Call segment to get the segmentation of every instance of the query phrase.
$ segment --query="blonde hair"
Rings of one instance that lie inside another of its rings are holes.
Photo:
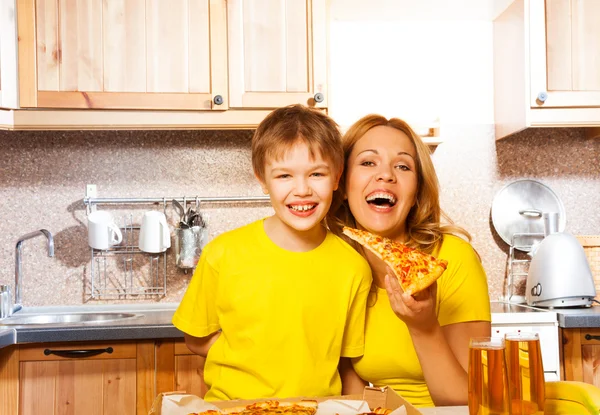
[[[267,163],[273,160],[280,160],[284,157],[285,153],[298,143],[303,143],[308,147],[310,156],[314,158],[318,154],[325,160],[331,164],[332,172],[336,178],[341,175],[344,167],[344,154],[342,146],[341,135],[337,123],[322,111],[297,104],[280,108],[273,111],[260,123],[252,138],[252,164],[255,175],[262,181],[266,180],[264,174]],[[342,201],[339,195],[336,191],[331,206],[324,223],[328,226],[332,220],[332,212],[338,209]]]
[[[415,205],[410,210],[406,219],[406,227],[408,239],[407,244],[424,252],[431,253],[439,247],[443,239],[443,234],[454,234],[465,237],[469,242],[472,238],[467,231],[455,225],[449,217],[441,210],[439,200],[439,183],[431,157],[430,149],[406,122],[397,118],[388,119],[380,115],[372,114],[364,117],[352,125],[342,138],[345,160],[346,164],[356,143],[371,129],[380,126],[390,127],[403,132],[411,141],[416,151],[417,192]],[[347,200],[344,200],[332,215],[336,218],[334,223],[330,222],[332,230],[340,236],[341,226],[357,227],[356,220],[350,210]],[[340,180],[339,193],[345,193],[346,178],[344,174]],[[442,225],[439,221],[443,218],[446,223]]]

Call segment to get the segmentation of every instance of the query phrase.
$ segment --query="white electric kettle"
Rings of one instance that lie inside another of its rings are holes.
[[[558,213],[543,213],[545,238],[530,252],[532,258],[528,273],[526,284],[526,300],[528,305],[543,307],[579,307],[592,305],[596,292],[593,277],[583,247],[573,235],[565,232],[558,232]]]

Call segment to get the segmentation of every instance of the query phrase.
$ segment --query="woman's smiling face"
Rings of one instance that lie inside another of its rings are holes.
[[[406,227],[406,219],[410,210],[416,201],[418,179],[417,174],[416,150],[409,137],[404,133],[394,128],[385,126],[378,126],[371,129],[356,142],[348,158],[346,174],[346,193],[350,209],[359,227],[380,235],[403,241],[405,237]]]

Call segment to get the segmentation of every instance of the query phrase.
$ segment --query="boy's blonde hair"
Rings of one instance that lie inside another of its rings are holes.
[[[344,157],[341,139],[341,134],[335,121],[319,110],[315,110],[308,107],[297,104],[277,109],[270,113],[259,125],[252,138],[252,164],[255,175],[263,182],[265,178],[264,175],[267,162],[281,160],[287,152],[296,144],[303,143],[308,147],[310,155],[314,157],[318,154],[325,160],[331,163],[332,171],[337,175],[341,174],[344,164]]]

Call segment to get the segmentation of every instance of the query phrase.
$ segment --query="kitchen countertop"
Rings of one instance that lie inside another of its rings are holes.
[[[7,325],[0,320],[0,348],[12,344],[25,343],[87,341],[126,340],[168,338],[183,338],[183,334],[171,324],[171,318],[179,303],[133,304],[38,307],[26,307],[14,315],[15,317],[57,313],[77,313],[122,312],[135,314],[136,317],[103,322],[30,324],[24,325]],[[545,309],[532,307],[522,304],[511,304],[494,300],[491,304],[492,324],[557,324],[564,328],[587,328],[600,327],[600,307],[573,309]]]
[[[103,322],[27,324],[23,325],[8,325],[0,320],[0,347],[18,343],[62,342],[77,341],[133,340],[142,339],[173,338],[183,338],[183,333],[173,326],[171,322],[177,303],[167,304],[107,305],[56,307],[27,307],[12,316],[15,317],[23,317],[43,314],[66,313],[96,313],[100,312],[131,313],[136,315],[135,317]],[[3,332],[7,332],[6,341]]]

